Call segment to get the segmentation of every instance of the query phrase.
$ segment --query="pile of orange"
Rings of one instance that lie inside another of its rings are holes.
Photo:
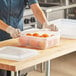
[[[45,33],[41,35],[39,33],[35,33],[31,34],[32,33],[28,33],[24,35],[29,36],[41,37],[43,37],[41,38],[45,37],[43,38],[53,36],[55,35],[50,35]]]

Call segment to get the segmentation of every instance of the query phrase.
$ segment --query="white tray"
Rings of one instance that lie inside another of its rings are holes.
[[[19,61],[24,60],[31,57],[38,55],[39,51],[32,49],[22,48],[9,46],[4,47],[0,48],[0,58],[4,59],[13,60]]]
[[[70,19],[56,19],[58,20],[51,21],[50,24],[54,24],[59,28],[61,35],[61,37],[73,39],[76,39],[76,20]]]

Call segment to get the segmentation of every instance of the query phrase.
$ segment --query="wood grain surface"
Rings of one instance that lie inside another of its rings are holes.
[[[20,61],[20,62],[8,60],[2,59],[0,59],[0,69],[2,69],[14,71],[23,70],[21,69],[27,68],[40,63],[45,62],[48,60],[51,60],[56,58],[70,53],[75,52],[76,48],[76,40],[68,39],[61,39],[60,44],[60,45],[55,47],[44,50],[37,50],[40,51],[40,54],[34,57],[30,58],[26,60]]]

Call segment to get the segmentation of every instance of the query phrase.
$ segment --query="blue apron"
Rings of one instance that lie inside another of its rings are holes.
[[[23,30],[23,20],[22,20],[24,5],[24,3],[25,5],[24,0],[0,0],[0,19],[2,20],[7,24],[15,28],[19,28],[19,29]],[[11,38],[10,35],[5,32],[1,30],[0,31],[0,41],[7,40],[5,39],[10,39]],[[37,0],[28,0],[29,4],[29,5],[39,2]],[[25,0],[26,3],[28,1],[26,0]]]
[[[0,0],[0,19],[2,20],[7,24],[15,28],[19,28],[19,29],[23,30],[23,23],[21,19],[22,19],[23,13],[24,4],[24,0]],[[11,38],[10,35],[5,32],[1,30],[0,31],[0,41],[5,40]]]

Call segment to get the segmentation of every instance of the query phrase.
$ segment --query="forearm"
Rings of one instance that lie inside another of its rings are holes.
[[[1,20],[0,21],[0,29],[6,31],[6,30],[8,26],[8,25]]]
[[[46,22],[47,22],[47,21],[46,17],[44,13],[38,4],[33,4],[30,6],[35,16],[40,23],[43,24]]]
[[[14,38],[20,37],[20,30],[8,25],[1,20],[0,21],[0,29],[10,34],[11,37]]]

